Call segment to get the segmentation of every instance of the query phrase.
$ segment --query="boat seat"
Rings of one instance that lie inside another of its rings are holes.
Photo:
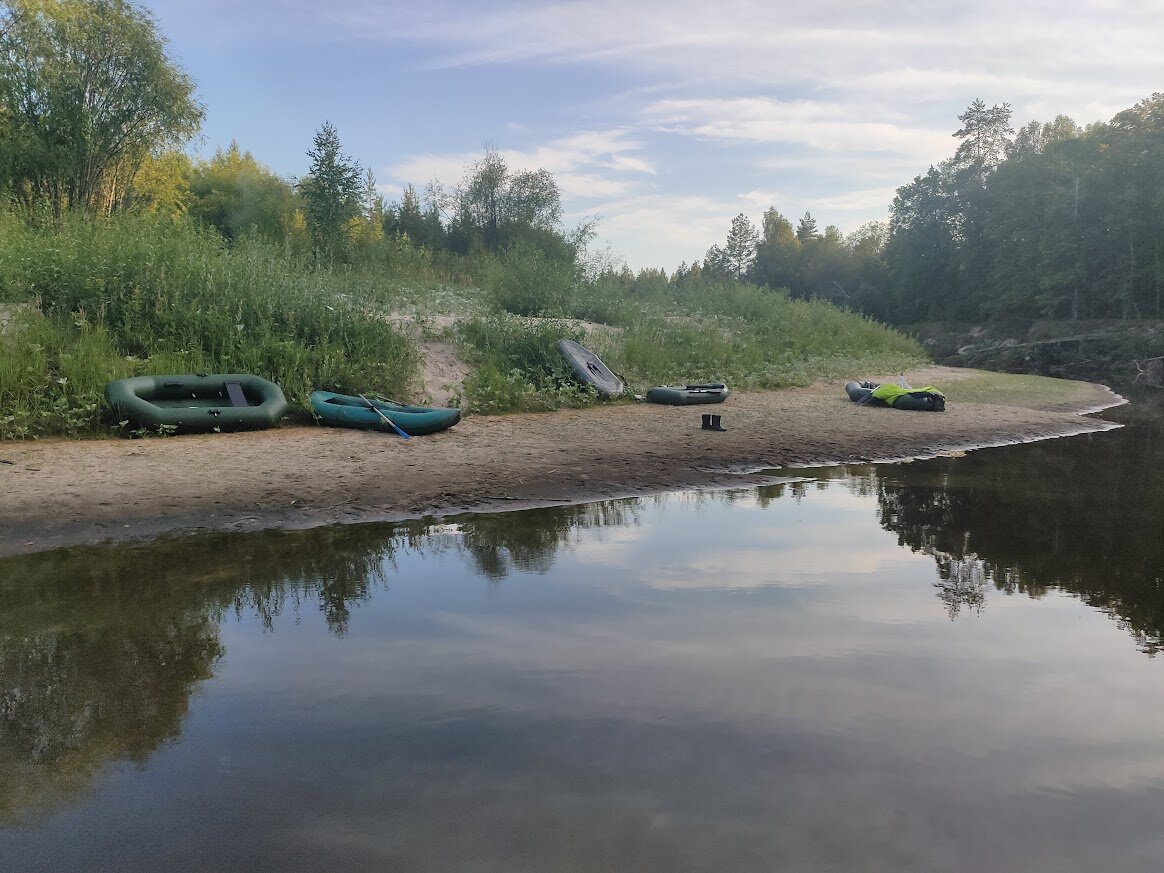
[[[233,407],[246,407],[250,405],[242,389],[241,383],[237,381],[229,381],[224,384],[229,398]]]

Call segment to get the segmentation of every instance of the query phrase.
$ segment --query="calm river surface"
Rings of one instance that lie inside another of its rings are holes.
[[[1159,419],[1100,434],[911,464],[796,471],[792,484],[398,525],[356,525],[293,533],[185,538],[0,560],[0,870],[7,871],[766,871],[1159,871],[1164,863],[1164,661],[1157,653],[1164,624],[1164,442]],[[1108,415],[1136,422],[1136,407]]]

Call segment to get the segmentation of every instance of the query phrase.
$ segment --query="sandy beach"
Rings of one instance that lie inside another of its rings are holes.
[[[763,483],[776,468],[817,464],[900,459],[1105,430],[1112,425],[1084,415],[1123,401],[1104,386],[1072,381],[1044,397],[1029,389],[1000,393],[989,402],[958,402],[958,383],[981,375],[975,371],[934,367],[909,373],[911,383],[940,385],[951,400],[944,413],[920,413],[853,405],[837,381],[783,391],[735,394],[716,407],[669,407],[637,402],[550,413],[468,417],[450,431],[406,440],[380,433],[311,426],[288,426],[266,431],[150,439],[48,440],[0,444],[0,555],[198,530],[245,531],[500,510],[628,496],[677,489]],[[701,412],[722,414],[725,432],[701,430]]]

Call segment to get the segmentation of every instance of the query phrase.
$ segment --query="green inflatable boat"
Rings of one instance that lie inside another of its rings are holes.
[[[312,392],[309,399],[312,410],[322,423],[331,425],[388,432],[394,432],[394,428],[382,419],[381,414],[406,433],[411,436],[429,434],[450,428],[460,420],[461,410],[454,408],[439,408],[407,405],[384,399],[370,398],[366,401],[360,397],[345,395],[321,390]]]
[[[691,405],[721,403],[729,397],[730,391],[723,383],[708,383],[680,386],[660,386],[651,388],[647,391],[646,398],[649,402],[672,405]]]
[[[280,388],[274,383],[251,374],[190,374],[140,376],[109,382],[104,389],[105,398],[120,421],[125,421],[135,428],[175,427],[178,432],[188,433],[268,428],[275,425],[287,410],[287,402]]]

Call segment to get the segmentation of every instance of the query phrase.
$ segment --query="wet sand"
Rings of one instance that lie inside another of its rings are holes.
[[[0,555],[198,530],[245,531],[502,510],[637,495],[669,490],[769,482],[774,468],[819,464],[900,459],[1105,430],[1113,425],[1082,415],[1123,402],[1106,387],[1073,381],[1045,394],[1020,381],[985,402],[959,401],[959,382],[983,376],[975,371],[934,367],[908,374],[913,385],[938,384],[950,400],[944,413],[916,413],[851,404],[838,381],[783,391],[732,394],[725,404],[709,407],[668,407],[638,402],[548,413],[468,418],[449,431],[405,440],[386,434],[311,426],[288,426],[260,432],[184,436],[160,439],[52,440],[0,444]],[[722,414],[725,433],[700,429],[702,412]]]

